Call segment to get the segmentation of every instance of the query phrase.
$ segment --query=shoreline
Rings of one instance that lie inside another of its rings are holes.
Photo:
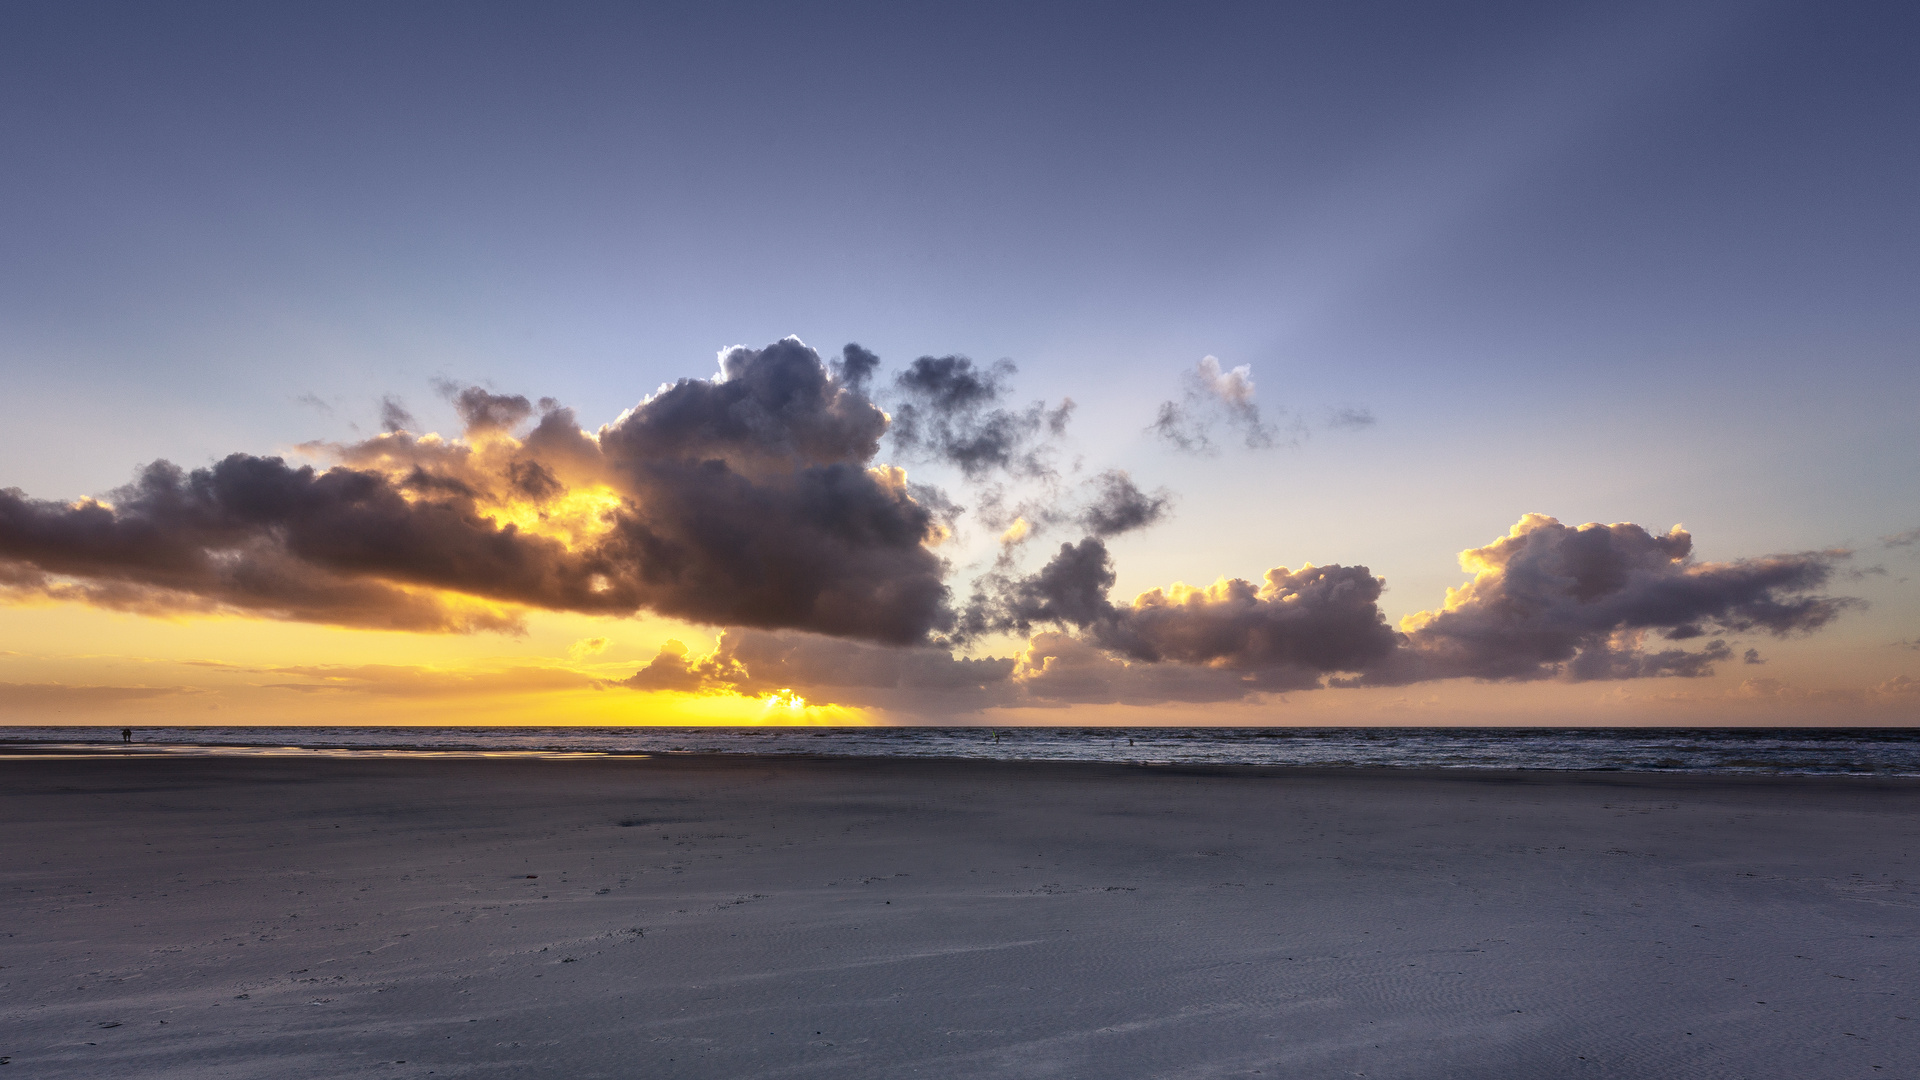
[[[1414,779],[1482,779],[1512,783],[1588,778],[1603,784],[1608,777],[1711,781],[1794,782],[1826,780],[1920,791],[1920,774],[1868,772],[1775,772],[1672,768],[1508,768],[1474,765],[1285,765],[1133,760],[1072,759],[898,754],[758,753],[743,751],[636,750],[443,749],[412,746],[299,746],[279,743],[61,744],[0,741],[0,762],[44,760],[159,760],[182,759],[389,761],[588,761],[733,762],[764,765],[793,763],[852,764],[879,763],[1086,768],[1154,771],[1174,775],[1256,778],[1354,778],[1396,776]]]

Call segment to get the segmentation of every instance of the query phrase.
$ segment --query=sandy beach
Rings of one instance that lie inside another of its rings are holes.
[[[0,761],[0,826],[5,832],[0,939],[0,1054],[18,1077],[554,1076],[559,1077],[1920,1077],[1920,781],[1133,767],[938,761],[675,758],[546,760],[314,758],[16,758]]]

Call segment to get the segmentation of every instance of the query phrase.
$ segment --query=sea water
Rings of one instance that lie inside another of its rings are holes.
[[[1473,769],[1590,770],[1709,773],[1920,776],[1920,728],[1406,728],[770,727],[177,727],[137,729],[130,752],[178,754],[451,754],[558,755],[731,754],[1112,762],[1116,763]],[[122,746],[118,727],[0,727],[0,754],[98,750],[102,745]]]

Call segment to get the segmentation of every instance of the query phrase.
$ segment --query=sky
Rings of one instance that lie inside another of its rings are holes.
[[[635,723],[1912,725],[1920,721],[1920,142],[1920,13],[1885,3],[1531,4],[8,4],[0,23],[0,724]]]

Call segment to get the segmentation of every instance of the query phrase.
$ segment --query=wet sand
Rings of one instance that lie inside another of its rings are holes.
[[[17,1077],[553,1076],[558,1077],[1920,1077],[1920,781],[1153,768],[927,761],[664,758],[569,761],[315,758],[0,759],[0,1054]]]

